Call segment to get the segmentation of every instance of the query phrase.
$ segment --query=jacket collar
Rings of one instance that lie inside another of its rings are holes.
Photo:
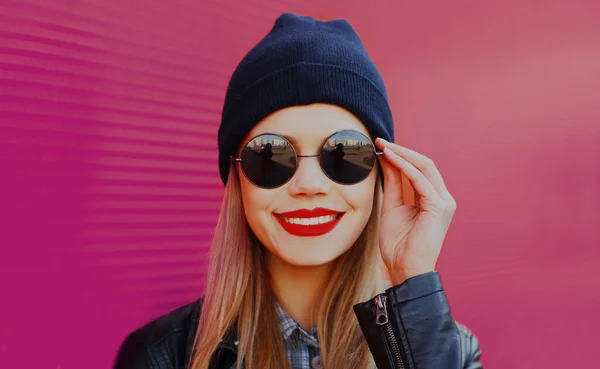
[[[226,333],[221,340],[219,344],[219,348],[222,349],[228,350],[234,353],[237,353],[237,349],[239,341],[238,340],[238,336],[237,325],[235,321]]]
[[[194,350],[194,342],[198,326],[199,320],[202,310],[203,298],[201,298],[194,303],[191,315],[191,319],[189,320],[185,362],[189,362]],[[234,323],[222,338],[214,355],[219,357],[226,352],[237,357],[238,334],[237,329],[237,324]],[[220,366],[216,367],[220,369]]]

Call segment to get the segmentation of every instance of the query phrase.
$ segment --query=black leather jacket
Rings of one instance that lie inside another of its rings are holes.
[[[479,360],[481,353],[478,340],[464,327],[453,320],[439,276],[436,271],[411,278],[400,285],[389,288],[383,293],[366,302],[355,305],[354,310],[363,333],[373,355],[378,369],[477,369],[482,368]],[[115,360],[114,369],[185,369],[190,358],[202,303],[201,299],[158,318],[132,333],[123,342]],[[211,369],[235,369],[237,346],[237,333],[233,328],[223,338],[213,358]]]

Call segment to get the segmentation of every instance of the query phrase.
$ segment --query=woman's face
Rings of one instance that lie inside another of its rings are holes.
[[[374,168],[367,178],[361,182],[351,185],[342,185],[334,182],[328,178],[321,168],[318,157],[297,158],[297,169],[292,179],[280,187],[273,189],[260,188],[251,183],[243,174],[239,165],[237,167],[246,218],[254,234],[270,253],[286,263],[298,266],[316,266],[331,262],[347,251],[361,234],[371,214],[377,173]],[[325,139],[334,133],[343,130],[354,130],[369,135],[367,130],[360,120],[348,111],[335,105],[322,104],[290,107],[277,111],[264,119],[252,129],[243,141],[243,146],[253,137],[263,133],[275,133],[289,138],[298,155],[313,155],[319,153]],[[316,208],[327,209],[324,213],[310,212]],[[310,217],[315,225],[307,225]],[[323,215],[331,211],[338,215]],[[318,221],[313,218],[321,215]]]

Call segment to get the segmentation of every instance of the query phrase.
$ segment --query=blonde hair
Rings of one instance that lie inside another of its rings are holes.
[[[233,324],[237,324],[239,334],[238,355],[236,369],[241,369],[244,361],[246,369],[289,369],[290,365],[284,349],[283,340],[274,303],[275,297],[271,289],[264,249],[253,235],[245,218],[238,175],[232,164],[210,251],[210,260],[202,311],[194,343],[195,350],[189,362],[189,369],[207,369],[221,339]],[[331,278],[321,291],[323,297],[315,308],[317,318],[318,338],[325,369],[331,369],[374,369],[375,365],[352,308],[354,304],[370,299],[384,288],[378,244],[378,235],[381,200],[381,187],[378,176],[371,216],[364,230],[353,246],[335,261]]]

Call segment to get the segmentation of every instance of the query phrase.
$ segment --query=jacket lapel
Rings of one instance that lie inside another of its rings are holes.
[[[235,367],[237,356],[237,349],[238,341],[237,324],[234,323],[222,339],[211,361],[211,365],[209,367],[212,369],[235,369]],[[185,362],[189,362],[194,350],[193,346],[198,324],[202,309],[203,297],[194,304],[194,311],[192,312],[190,322],[188,326],[188,335],[187,340]]]

